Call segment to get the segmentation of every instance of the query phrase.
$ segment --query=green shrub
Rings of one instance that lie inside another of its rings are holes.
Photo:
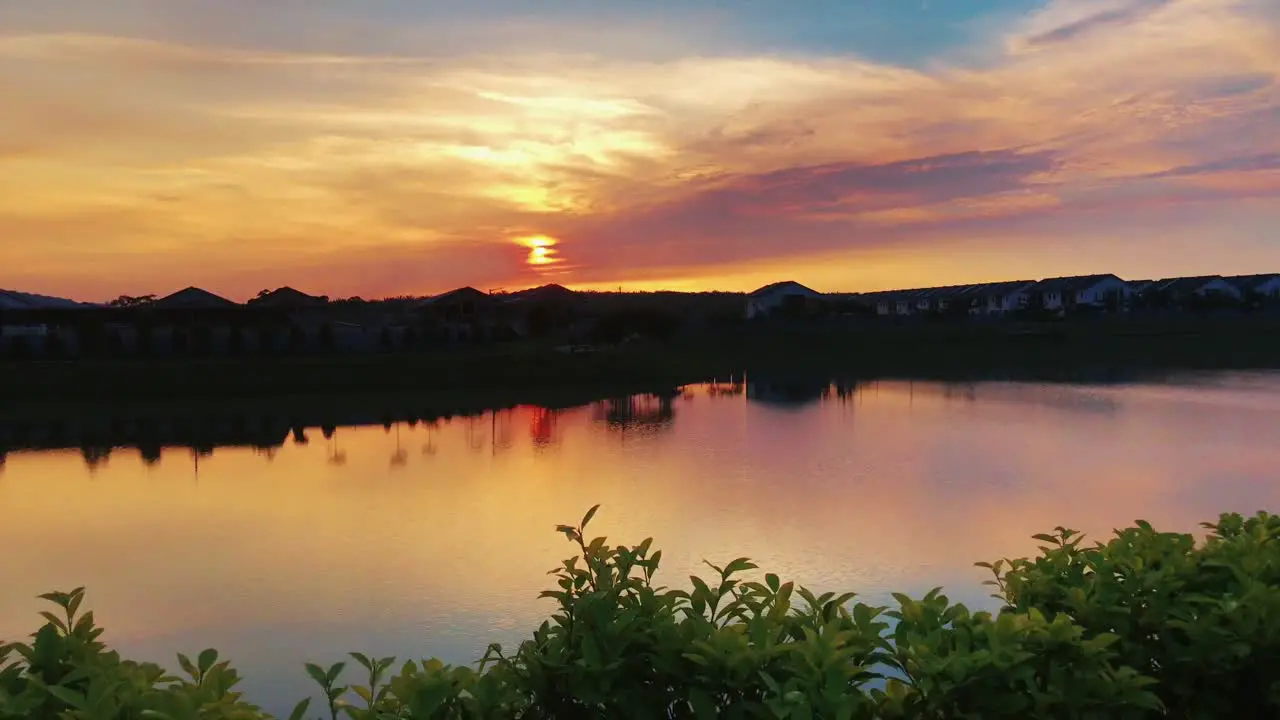
[[[1280,517],[1224,515],[1200,546],[1191,536],[1156,532],[1146,523],[1118,532],[1110,542],[1085,548],[1077,533],[1059,528],[1036,558],[988,564],[1006,607],[999,613],[971,612],[935,590],[919,599],[896,594],[894,607],[867,606],[850,593],[819,595],[770,575],[746,577],[757,566],[738,558],[680,591],[653,584],[662,557],[649,540],[631,548],[585,538],[594,507],[579,524],[557,528],[577,546],[577,555],[552,571],[556,586],[542,594],[557,606],[550,618],[509,654],[492,645],[476,668],[447,665],[436,660],[404,663],[352,653],[359,684],[343,682],[348,663],[304,668],[320,687],[319,703],[301,702],[290,717],[358,720],[652,718],[833,718],[846,719],[1276,717],[1280,595],[1276,543]],[[85,591],[42,595],[57,607],[29,643],[0,647],[0,720],[59,718],[69,720],[262,720],[268,716],[234,691],[240,677],[212,650],[178,661],[185,675],[172,676],[156,665],[123,660],[104,646],[91,613],[79,614]]]
[[[1231,718],[1280,717],[1280,517],[1262,513],[1248,519],[1235,514],[1221,516],[1218,523],[1204,523],[1210,534],[1198,547],[1192,535],[1158,532],[1145,522],[1118,532],[1109,542],[1084,547],[1080,534],[1059,526],[1055,534],[1035,536],[1045,544],[1039,557],[988,564],[996,575],[995,584],[1011,612],[1041,611],[1066,614],[1084,630],[1086,637],[1116,636],[1120,662],[1157,680],[1158,693],[1172,718]]]

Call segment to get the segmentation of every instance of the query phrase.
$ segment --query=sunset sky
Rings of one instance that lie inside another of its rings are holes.
[[[330,296],[427,294],[466,284],[485,289],[557,282],[579,288],[746,289],[791,278],[821,290],[863,290],[1097,272],[1132,277],[1280,271],[1280,2],[1273,0],[223,0],[0,0],[0,287],[91,300],[199,286],[239,299],[285,284]]]

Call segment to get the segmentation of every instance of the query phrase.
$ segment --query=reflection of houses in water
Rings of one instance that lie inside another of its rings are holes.
[[[510,449],[514,444],[514,433],[512,420],[514,413],[512,409],[489,411],[490,425],[490,433],[489,431],[491,453],[495,455],[501,450]]]
[[[561,411],[547,408],[533,407],[530,415],[529,432],[535,447],[540,448],[545,448],[555,444],[558,440],[556,435],[557,421]]]
[[[682,391],[677,388],[660,393],[637,395],[609,399],[595,403],[593,407],[593,419],[598,422],[605,422],[609,427],[622,430],[637,429],[660,429],[668,426],[674,421],[674,399],[682,396]]]
[[[741,379],[731,379],[727,381],[714,380],[704,385],[706,394],[710,397],[739,397],[744,395],[746,391],[746,382]]]

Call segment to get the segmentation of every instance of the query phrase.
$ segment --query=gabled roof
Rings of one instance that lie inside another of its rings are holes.
[[[1273,273],[1251,275],[1231,276],[1222,278],[1244,293],[1248,293],[1265,284],[1273,280],[1280,278],[1280,274]]]
[[[312,296],[287,286],[272,291],[248,301],[249,305],[264,307],[307,307],[327,304],[328,297]]]
[[[467,301],[480,302],[484,302],[492,300],[491,296],[470,286],[465,286],[427,299],[424,304],[442,304],[454,302],[463,302]]]
[[[934,300],[948,300],[959,297],[977,294],[983,290],[987,285],[957,285],[901,290],[882,291],[863,294],[864,299],[880,302],[918,301],[923,299]]]
[[[1050,292],[1073,293],[1089,289],[1106,280],[1115,280],[1125,282],[1114,274],[1095,274],[1097,275],[1074,276],[1050,278],[1039,281],[1032,289],[1035,292]]]
[[[979,296],[986,297],[1003,295],[1026,288],[1030,288],[1037,283],[1033,280],[1018,280],[1016,281],[1006,281],[987,283],[976,285],[970,288],[971,293]]]
[[[538,301],[567,299],[576,296],[575,292],[558,284],[548,284],[538,287],[525,289],[515,292],[510,295],[511,300],[526,301]]]
[[[1212,283],[1226,281],[1222,276],[1194,276],[1196,277],[1168,278],[1157,281],[1152,289],[1157,292],[1170,294],[1174,296],[1193,293]]]
[[[94,305],[56,297],[0,289],[0,309],[9,310],[74,309],[78,308],[93,307]]]
[[[748,294],[748,297],[760,297],[781,292],[784,293],[817,296],[821,294],[797,282],[788,280],[773,283],[764,286]]]
[[[189,287],[153,302],[152,307],[163,309],[204,309],[238,307],[237,303],[202,289],[193,287]]]
[[[920,288],[918,289],[911,289],[880,291],[863,294],[863,298],[880,302],[895,302],[912,300],[927,296],[937,288]]]

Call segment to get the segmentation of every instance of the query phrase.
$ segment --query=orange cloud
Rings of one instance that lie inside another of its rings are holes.
[[[758,263],[768,261],[777,276],[811,269],[832,253],[890,268],[893,248],[974,249],[966,237],[1081,243],[1078,215],[1096,216],[1098,197],[1110,198],[1113,229],[1126,224],[1121,198],[1197,198],[1216,207],[1275,194],[1274,168],[1248,164],[1280,151],[1280,21],[1262,0],[1057,2],[976,44],[976,55],[913,69],[852,57],[696,56],[686,37],[643,28],[624,54],[499,50],[423,54],[247,48],[202,39],[188,27],[144,38],[47,28],[72,21],[55,16],[42,31],[0,37],[0,139],[0,284],[91,298],[197,283],[234,295],[252,294],[271,276],[320,286],[360,266],[368,278],[344,286],[365,295],[435,291],[458,285],[534,282],[537,265],[513,251],[510,238],[545,231],[573,246],[573,265],[557,265],[567,281],[583,284],[664,281],[707,286],[758,275]],[[1241,271],[1280,259],[1255,249],[1236,256]],[[1203,249],[1201,263],[1222,257],[1229,228]],[[868,276],[850,271],[830,282],[856,290]],[[981,272],[962,261],[950,265],[958,280]],[[1255,209],[1249,222],[1266,224],[1276,217]],[[1097,268],[1122,258],[1103,253]],[[641,57],[648,41],[656,59]]]

